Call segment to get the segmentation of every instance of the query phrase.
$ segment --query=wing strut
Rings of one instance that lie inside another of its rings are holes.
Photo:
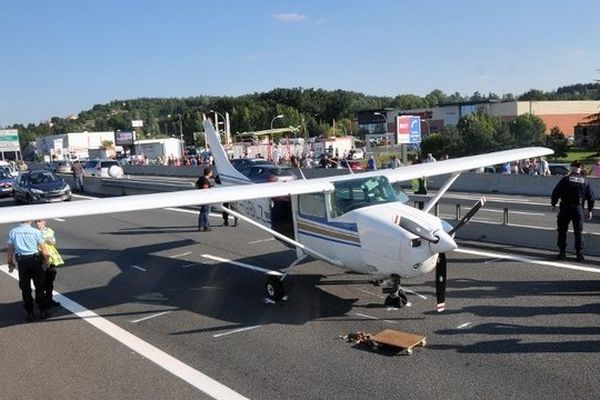
[[[324,255],[319,252],[308,247],[299,242],[296,241],[269,228],[262,224],[257,222],[252,219],[229,208],[222,206],[222,209],[233,216],[245,221],[254,226],[293,246],[314,257],[318,259],[323,260],[333,265],[338,267],[343,268],[344,266],[340,261],[333,259]]]
[[[429,212],[446,192],[447,192],[450,187],[456,180],[461,174],[461,172],[454,172],[448,179],[444,184],[438,191],[435,196],[430,199],[424,207],[423,212]]]

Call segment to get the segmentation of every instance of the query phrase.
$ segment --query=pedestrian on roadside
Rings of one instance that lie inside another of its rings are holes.
[[[388,168],[394,169],[399,167],[403,165],[401,163],[398,159],[396,155],[392,155],[390,160],[388,164]]]
[[[377,164],[375,158],[374,160],[374,155],[371,154],[367,163],[367,168],[370,170],[376,170],[377,168]]]
[[[74,180],[74,186],[75,190],[80,192],[84,192],[84,184],[83,182],[85,174],[84,169],[79,160],[76,160],[72,167],[73,176]]]
[[[593,174],[593,175],[600,178],[600,159],[596,159],[594,163],[591,168],[590,173],[587,175],[590,176]]]
[[[587,219],[590,220],[593,214],[594,200],[594,194],[587,180],[581,173],[581,164],[575,160],[570,167],[570,174],[562,178],[553,190],[551,198],[552,209],[554,210],[559,199],[560,199],[560,207],[557,219],[558,240],[557,243],[559,250],[558,259],[563,261],[566,257],[566,237],[569,224],[572,221],[575,241],[576,259],[579,262],[584,261],[582,232],[584,216],[584,205],[587,201]]]
[[[200,206],[200,212],[198,218],[198,230],[204,232],[211,230],[209,222],[210,206],[209,204]],[[210,178],[212,177],[212,170],[209,166],[204,169],[203,175],[197,180],[195,185],[197,189],[206,190],[211,188]]]
[[[47,248],[44,242],[41,232],[31,226],[31,221],[24,221],[16,227],[10,230],[7,243],[7,262],[10,274],[15,268],[15,259],[19,274],[19,284],[26,313],[26,319],[29,323],[34,320],[33,305],[33,299],[31,291],[31,281],[33,281],[35,292],[35,298],[41,318],[44,319],[49,317],[46,301],[44,294],[44,274],[43,265],[47,260]]]
[[[547,176],[551,175],[550,169],[549,168],[549,164],[545,157],[541,157],[539,162],[538,165],[538,175],[543,176]]]
[[[46,220],[35,220],[35,226],[41,233],[46,246],[48,255],[47,259],[48,263],[45,269],[44,280],[44,292],[46,304],[49,308],[59,306],[61,304],[53,299],[54,282],[57,274],[57,268],[65,264],[56,247],[56,240],[54,230],[47,226]]]

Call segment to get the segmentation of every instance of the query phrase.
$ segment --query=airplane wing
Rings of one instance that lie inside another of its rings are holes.
[[[9,207],[0,209],[0,223],[9,223],[61,217],[71,217],[89,215],[104,214],[171,207],[176,207],[248,200],[269,197],[277,197],[301,194],[333,191],[333,184],[324,180],[310,180],[306,181],[296,181],[233,186],[213,188],[206,190],[191,190],[163,193],[106,198],[86,201],[64,202],[58,203]]]
[[[553,154],[553,150],[542,147],[529,147],[516,149],[501,151],[434,162],[405,166],[394,169],[385,169],[361,173],[359,177],[380,176],[386,176],[390,182],[396,182],[407,181],[418,178],[468,171],[482,167],[495,165],[513,161],[543,156]],[[355,179],[357,175],[351,176],[346,175],[327,178],[328,181],[333,182],[341,181],[349,179]]]

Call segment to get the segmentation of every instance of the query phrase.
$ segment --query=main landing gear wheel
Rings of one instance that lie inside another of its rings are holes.
[[[384,304],[385,306],[399,308],[405,307],[408,302],[408,300],[406,294],[402,293],[398,293],[398,295],[397,296],[389,295],[386,297]]]
[[[268,298],[273,301],[278,302],[282,300],[285,294],[285,292],[282,281],[281,281],[279,276],[274,276],[272,275],[267,277],[266,286],[265,284],[266,293]]]

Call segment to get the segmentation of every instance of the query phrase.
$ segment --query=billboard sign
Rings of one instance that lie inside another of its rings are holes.
[[[130,146],[134,145],[135,137],[135,131],[123,131],[119,130],[115,132],[115,145],[120,146]]]
[[[0,151],[20,151],[20,147],[19,140],[18,130],[14,129],[6,129],[4,130],[0,130]]]
[[[421,128],[420,117],[416,116],[397,116],[396,119],[396,124],[397,144],[415,144],[421,142]]]

